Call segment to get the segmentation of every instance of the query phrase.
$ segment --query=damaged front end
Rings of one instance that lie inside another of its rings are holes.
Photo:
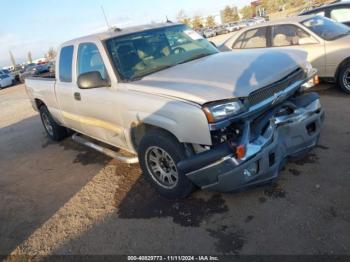
[[[268,87],[260,89],[252,94],[242,102],[249,105],[248,109],[237,116],[210,125],[213,144],[210,148],[194,155],[189,158],[178,163],[178,171],[184,174],[195,184],[199,187],[216,191],[232,191],[266,182],[277,177],[279,171],[288,157],[297,156],[313,148],[318,142],[321,126],[324,119],[324,113],[319,100],[319,95],[313,92],[305,93],[301,91],[305,83],[309,83],[310,77],[306,80],[305,75],[299,70],[282,80]]]

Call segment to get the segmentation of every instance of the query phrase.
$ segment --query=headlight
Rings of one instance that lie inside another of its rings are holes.
[[[209,123],[217,122],[218,121],[234,115],[241,112],[242,111],[244,107],[240,100],[232,100],[230,101],[224,101],[216,102],[208,104],[203,107],[203,110],[205,113]]]

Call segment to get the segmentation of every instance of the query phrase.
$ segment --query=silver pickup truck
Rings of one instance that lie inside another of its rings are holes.
[[[58,141],[66,137],[70,130],[104,144],[110,148],[120,148],[137,155],[143,174],[160,193],[168,197],[185,197],[198,187],[218,191],[233,191],[268,181],[277,177],[279,170],[289,156],[296,156],[314,147],[317,143],[324,114],[317,93],[303,92],[312,85],[316,72],[308,62],[304,52],[279,49],[278,51],[251,50],[221,53],[211,43],[183,24],[168,23],[133,27],[122,29],[115,28],[106,32],[80,38],[65,43],[59,48],[55,78],[29,78],[24,82],[34,109],[39,112],[46,131],[50,138]]]

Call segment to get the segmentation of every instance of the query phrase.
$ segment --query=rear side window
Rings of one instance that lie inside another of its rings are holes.
[[[72,46],[67,46],[62,48],[60,53],[59,68],[59,78],[60,82],[72,82],[72,63],[74,47]]]
[[[279,25],[273,27],[272,43],[274,47],[288,46],[299,45],[299,41],[301,38],[305,38],[312,37],[300,28],[294,25]]]
[[[336,21],[341,23],[348,22],[350,21],[350,8],[342,8],[338,9],[335,9],[331,11],[331,19],[335,20]]]
[[[267,27],[260,27],[262,28],[253,29],[248,31],[241,36],[233,46],[233,48],[249,49],[250,48],[263,48],[267,47]]]

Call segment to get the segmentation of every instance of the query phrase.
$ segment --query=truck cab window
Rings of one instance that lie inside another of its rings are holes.
[[[61,49],[59,61],[59,78],[60,82],[72,82],[72,65],[73,53],[74,47],[72,46],[66,46]]]
[[[107,80],[107,74],[106,69],[101,56],[96,45],[91,43],[84,43],[79,46],[78,53],[77,68],[78,66],[78,76],[84,73],[92,72],[96,71],[99,72],[104,80]]]

